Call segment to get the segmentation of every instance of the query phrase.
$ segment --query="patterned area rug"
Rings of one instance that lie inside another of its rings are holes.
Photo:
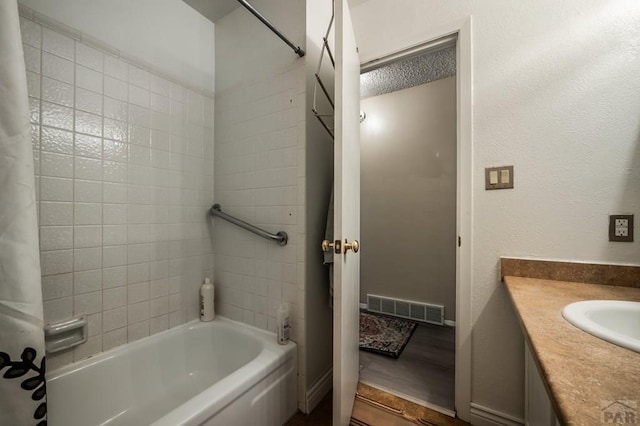
[[[360,332],[359,343],[360,349],[396,358],[398,358],[410,339],[413,332],[417,326],[416,322],[399,318],[375,314],[367,312],[360,312]]]

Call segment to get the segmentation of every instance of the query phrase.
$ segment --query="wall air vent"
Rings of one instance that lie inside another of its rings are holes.
[[[430,304],[415,301],[411,301],[367,294],[367,311],[379,313],[415,320],[438,325],[444,325],[444,306],[440,305]]]

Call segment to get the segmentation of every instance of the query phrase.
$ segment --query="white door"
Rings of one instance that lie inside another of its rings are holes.
[[[334,345],[333,362],[333,426],[349,425],[359,374],[359,280],[360,264],[359,255],[348,245],[360,239],[360,153],[359,130],[359,86],[360,64],[347,0],[335,0],[335,47],[336,53],[335,97],[334,206],[334,239],[341,241],[340,254],[334,253],[334,326],[333,341]]]

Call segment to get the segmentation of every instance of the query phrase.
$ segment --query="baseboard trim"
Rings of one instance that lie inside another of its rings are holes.
[[[332,388],[333,382],[333,368],[331,368],[320,377],[306,393],[306,413],[311,413],[325,396]]]
[[[445,326],[454,327],[456,326],[456,322],[453,320],[444,320],[444,324]]]
[[[472,402],[470,411],[471,417],[471,423],[478,426],[524,426],[524,420],[499,411],[477,404]]]

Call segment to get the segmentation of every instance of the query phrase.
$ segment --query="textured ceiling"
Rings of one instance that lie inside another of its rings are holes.
[[[445,49],[401,61],[361,74],[360,79],[360,90],[361,98],[366,98],[412,87],[456,75],[456,53],[455,46]]]

